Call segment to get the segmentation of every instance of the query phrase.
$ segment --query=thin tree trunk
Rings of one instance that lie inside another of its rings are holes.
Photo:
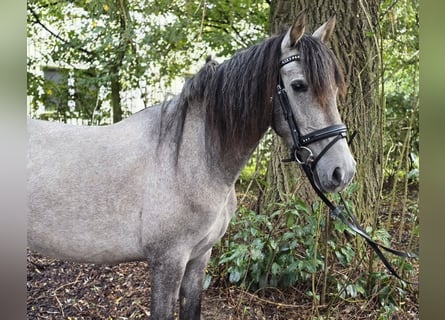
[[[122,120],[122,110],[120,93],[122,89],[120,74],[120,70],[122,66],[125,55],[128,48],[131,44],[129,25],[129,19],[128,4],[126,0],[119,0],[119,13],[116,18],[121,28],[120,39],[120,44],[117,50],[118,50],[114,64],[111,68],[111,96],[112,114],[113,124]]]
[[[121,88],[119,73],[119,68],[116,64],[112,68],[112,73],[113,75],[111,81],[111,97],[112,115],[112,119],[113,123],[116,123],[122,120],[122,113],[121,100],[120,96]]]

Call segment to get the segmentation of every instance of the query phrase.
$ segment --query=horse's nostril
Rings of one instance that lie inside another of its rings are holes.
[[[342,169],[340,167],[336,167],[333,172],[332,176],[332,180],[334,183],[334,184],[338,186],[339,185],[343,182],[344,177],[344,173]]]

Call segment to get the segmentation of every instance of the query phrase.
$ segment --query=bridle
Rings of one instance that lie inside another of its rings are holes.
[[[280,105],[282,109],[285,119],[289,126],[293,144],[291,151],[291,157],[286,161],[295,161],[301,165],[307,165],[314,168],[322,156],[338,141],[343,138],[346,138],[347,127],[343,124],[332,125],[318,130],[313,131],[303,136],[300,131],[293,113],[290,104],[282,79],[281,75],[279,75],[279,83],[277,86],[277,93]],[[331,137],[336,137],[314,158],[312,150],[307,146],[313,143]],[[294,61],[300,61],[300,55],[297,54],[280,61],[279,65],[280,69],[284,66]],[[303,150],[309,153],[306,159],[301,159],[301,153]]]
[[[345,124],[339,124],[333,125],[302,135],[294,116],[285,88],[282,78],[279,72],[277,91],[278,101],[283,112],[284,117],[288,124],[292,139],[292,145],[290,158],[282,161],[287,162],[297,162],[302,168],[309,180],[314,190],[330,210],[330,215],[339,219],[353,231],[363,237],[377,254],[390,272],[396,277],[401,280],[411,284],[418,284],[402,279],[401,277],[392,266],[380,249],[381,248],[398,256],[408,258],[417,258],[416,254],[409,252],[404,252],[392,249],[376,242],[370,237],[360,225],[357,219],[349,209],[340,193],[340,197],[342,204],[337,206],[333,204],[315,182],[314,170],[318,162],[335,143],[342,139],[346,138],[347,128]],[[334,137],[322,150],[315,158],[313,152],[308,146],[314,142]],[[283,66],[295,61],[300,61],[300,55],[296,54],[288,57],[280,61],[279,66],[280,70]],[[304,150],[308,154],[304,160],[301,155]],[[349,217],[348,219],[343,213],[343,209],[345,209]],[[350,144],[355,134],[354,132],[348,143]]]

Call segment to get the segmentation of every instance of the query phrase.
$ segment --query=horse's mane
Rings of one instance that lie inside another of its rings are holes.
[[[333,80],[334,80],[339,90],[339,94],[343,97],[346,93],[346,83],[342,69],[332,50],[330,49],[317,38],[315,38],[307,34],[305,34],[299,41],[296,47],[300,54],[304,73],[306,80],[314,95],[322,106],[326,105],[330,92],[329,88]],[[332,79],[332,74],[335,78]]]
[[[271,99],[275,94],[279,73],[279,63],[281,55],[281,45],[285,32],[278,35],[271,37],[256,45],[239,52],[229,59],[220,64],[215,61],[209,59],[200,71],[186,82],[178,98],[178,103],[176,111],[167,113],[168,120],[161,127],[161,134],[171,133],[177,147],[177,155],[182,143],[183,128],[189,106],[202,108],[203,116],[205,123],[205,141],[208,154],[219,154],[234,157],[242,150],[255,147],[258,141],[271,124],[273,104]],[[317,39],[305,34],[297,44],[304,68],[304,72],[310,88],[323,105],[327,100],[332,73],[341,92],[345,91],[345,84],[342,71],[332,51]]]

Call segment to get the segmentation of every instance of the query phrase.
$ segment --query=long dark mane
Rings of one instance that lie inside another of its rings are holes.
[[[178,105],[176,111],[169,113],[165,125],[161,125],[161,134],[172,134],[178,153],[182,143],[183,126],[186,120],[187,112],[190,106],[202,108],[206,128],[205,141],[208,154],[235,157],[243,150],[253,150],[259,140],[271,124],[273,104],[271,99],[275,94],[279,73],[279,63],[281,56],[281,45],[285,32],[269,38],[258,44],[236,54],[230,59],[220,64],[214,61],[208,61],[200,71],[186,82],[178,98]],[[306,78],[315,95],[323,102],[327,99],[327,94],[333,72],[338,86],[343,93],[345,86],[342,72],[331,50],[319,41],[308,35],[304,35],[296,45],[301,54]]]

